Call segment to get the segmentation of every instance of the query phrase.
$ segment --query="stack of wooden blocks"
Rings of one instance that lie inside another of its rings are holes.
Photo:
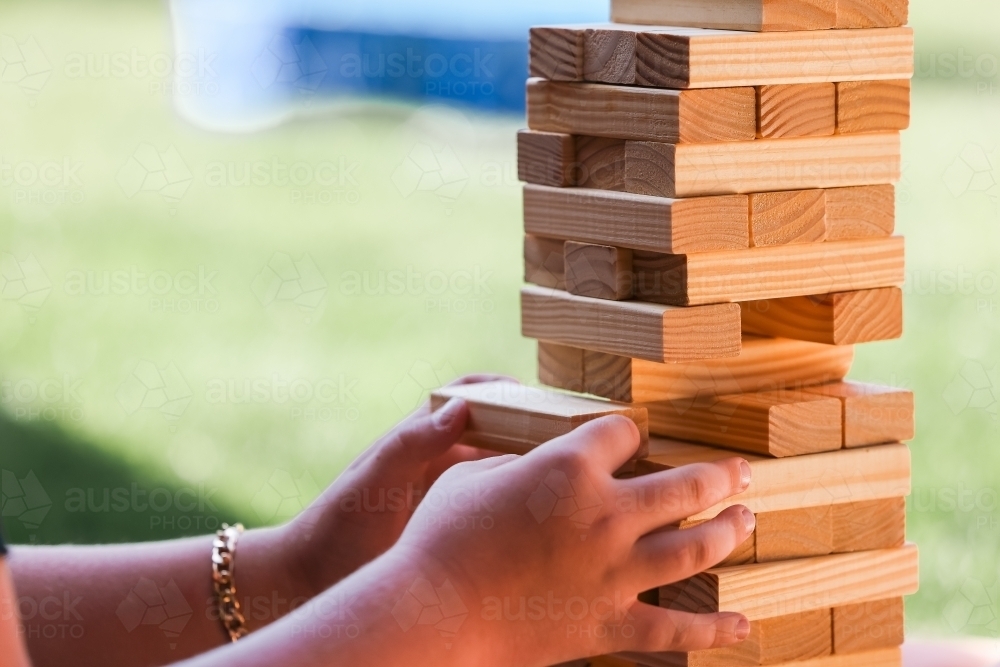
[[[736,647],[682,654],[636,655],[594,658],[594,665],[898,667],[903,636],[903,598],[917,588],[917,550],[905,542],[905,499],[910,489],[910,457],[905,442],[914,436],[913,397],[909,391],[846,381],[855,344],[897,338],[902,334],[903,239],[895,235],[894,183],[900,176],[900,131],[908,126],[914,45],[905,0],[612,0],[612,24],[531,29],[528,128],[518,136],[519,169],[524,185],[525,287],[522,291],[522,333],[538,341],[539,379],[545,385],[612,400],[606,403],[543,390],[481,386],[443,390],[435,401],[457,394],[469,399],[473,417],[469,438],[485,447],[519,453],[601,414],[624,413],[652,435],[626,474],[640,475],[744,452],[754,472],[748,491],[681,524],[681,529],[713,517],[726,506],[742,502],[758,517],[756,533],[716,569],[653,593],[660,606],[691,611],[738,611],[752,620],[751,638]]]

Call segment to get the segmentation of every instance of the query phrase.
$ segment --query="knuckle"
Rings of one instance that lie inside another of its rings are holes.
[[[699,504],[703,505],[709,502],[711,493],[711,486],[704,475],[696,469],[688,472],[683,481],[683,489],[688,498]]]
[[[688,541],[680,551],[678,560],[681,567],[687,572],[699,572],[707,567],[711,561],[711,550],[704,538],[698,537]]]

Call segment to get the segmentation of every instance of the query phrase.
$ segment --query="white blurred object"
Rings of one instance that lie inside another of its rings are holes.
[[[1000,667],[1000,641],[988,639],[964,639],[962,640],[908,640],[903,648],[904,667]]]
[[[273,126],[296,114],[304,91],[315,90],[327,67],[309,43],[296,43],[288,37],[290,30],[302,28],[368,34],[483,40],[526,40],[529,26],[547,23],[576,23],[608,20],[608,0],[507,0],[502,3],[481,3],[464,0],[429,0],[418,3],[407,0],[374,0],[343,2],[316,0],[171,0],[170,7],[176,55],[198,65],[176,73],[174,104],[182,117],[198,126],[216,131],[247,132]]]

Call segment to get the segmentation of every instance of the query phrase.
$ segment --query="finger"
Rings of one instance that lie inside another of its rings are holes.
[[[554,439],[529,452],[524,458],[563,457],[576,461],[587,467],[592,467],[613,473],[633,457],[639,448],[640,436],[637,426],[628,418],[618,415],[613,415],[596,419],[586,423],[567,434]]]
[[[445,452],[460,439],[468,421],[468,407],[464,400],[453,398],[432,414],[411,417],[398,425],[371,448],[372,456],[396,466],[403,466],[427,462]]]
[[[457,379],[448,384],[447,386],[456,386],[480,383],[502,381],[511,382],[519,384],[521,383],[515,378],[508,376],[497,374],[470,374]]]
[[[728,498],[744,491],[750,484],[751,470],[747,460],[738,457],[712,462],[692,464],[669,470],[622,481],[619,491],[619,510],[634,514],[633,527],[641,535],[666,525],[676,523],[710,508]]]
[[[742,614],[727,612],[699,614],[663,609],[650,605],[640,603],[633,606],[630,611],[636,631],[627,648],[621,650],[644,652],[687,652],[722,647],[743,641],[750,633],[750,623]]]
[[[642,591],[684,580],[716,565],[727,557],[752,534],[756,524],[754,515],[745,506],[737,505],[728,508],[713,519],[687,529],[655,532],[640,539],[634,549],[634,565],[630,570],[638,578],[637,585]]]

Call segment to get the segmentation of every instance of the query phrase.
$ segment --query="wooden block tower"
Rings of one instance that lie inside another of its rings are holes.
[[[913,396],[909,391],[846,381],[855,345],[902,335],[903,239],[894,235],[894,184],[900,176],[900,131],[908,127],[913,47],[905,0],[612,0],[612,24],[538,27],[531,30],[527,128],[518,134],[519,170],[523,188],[525,281],[522,293],[522,333],[538,341],[539,381],[548,386],[613,400],[593,405],[578,396],[538,420],[488,419],[500,409],[539,411],[540,400],[518,406],[465,389],[474,406],[481,445],[519,453],[594,416],[616,411],[631,417],[651,435],[634,466],[636,476],[743,452],[754,470],[753,484],[744,494],[689,520],[680,528],[712,517],[729,504],[744,503],[757,515],[757,532],[719,567],[651,594],[664,607],[693,611],[739,611],[751,618],[751,637],[736,647],[687,654],[633,655],[594,658],[593,665],[900,667],[904,597],[917,589],[917,552],[905,539],[905,499],[910,489],[909,441],[914,431]]]

